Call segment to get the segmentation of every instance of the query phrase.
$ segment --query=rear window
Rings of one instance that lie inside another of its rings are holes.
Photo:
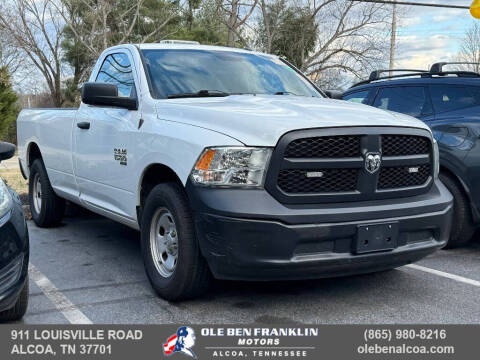
[[[375,107],[386,110],[398,112],[416,117],[420,117],[421,115],[425,115],[431,112],[430,103],[427,99],[425,88],[420,86],[414,87],[404,86],[406,87],[392,87],[380,89],[373,105]]]
[[[470,107],[480,105],[480,88],[472,86],[435,85],[432,85],[430,89],[432,101],[436,113],[451,111]]]

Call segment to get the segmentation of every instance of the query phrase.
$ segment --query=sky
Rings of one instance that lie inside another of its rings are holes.
[[[452,60],[458,52],[465,32],[472,26],[474,22],[480,21],[473,18],[468,10],[458,9],[450,9],[426,7],[412,6],[402,6],[397,34],[396,58],[395,67],[400,68],[418,68],[423,69],[436,62]],[[412,2],[427,2],[431,3],[470,6],[472,0],[408,0]]]

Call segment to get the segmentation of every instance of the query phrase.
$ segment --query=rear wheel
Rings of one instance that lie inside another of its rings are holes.
[[[172,301],[182,300],[198,296],[207,290],[211,279],[211,275],[207,264],[201,253],[195,232],[193,219],[184,190],[181,186],[175,183],[164,183],[153,187],[146,200],[142,217],[141,231],[142,245],[142,254],[147,275],[154,289],[162,298]]]
[[[13,321],[19,320],[23,317],[26,312],[28,306],[29,292],[29,283],[28,277],[18,299],[14,306],[12,308],[2,312],[0,312],[0,322]]]
[[[44,165],[42,159],[38,159],[33,162],[30,169],[29,186],[29,200],[32,217],[36,224],[41,227],[52,227],[58,225],[62,220],[65,210],[65,200],[56,195],[51,185]]]
[[[473,223],[469,200],[457,181],[447,174],[441,172],[440,179],[452,194],[454,199],[454,212],[450,237],[445,248],[448,249],[455,248],[464,245],[470,241],[474,233],[475,229]]]

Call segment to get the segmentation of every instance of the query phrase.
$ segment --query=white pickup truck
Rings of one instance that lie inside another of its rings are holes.
[[[247,50],[171,42],[160,44],[123,45],[105,50],[98,60],[89,80],[82,88],[82,102],[79,109],[28,109],[21,112],[18,119],[18,142],[21,168],[29,183],[32,216],[37,226],[48,227],[60,224],[67,200],[141,231],[142,252],[147,275],[159,295],[172,301],[196,296],[205,291],[211,278],[253,280],[301,279],[337,276],[383,270],[413,262],[441,248],[447,240],[451,222],[452,196],[438,179],[438,150],[428,126],[414,118],[361,105],[329,99],[302,74],[281,58]]]

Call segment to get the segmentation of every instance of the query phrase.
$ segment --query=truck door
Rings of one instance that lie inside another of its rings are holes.
[[[136,188],[133,163],[135,159],[133,140],[137,132],[140,116],[140,112],[136,110],[130,110],[106,106],[92,106],[81,103],[74,128],[74,154],[75,174],[80,192],[80,199],[88,206],[124,217],[128,219],[135,219],[135,207],[136,201],[134,190]],[[137,93],[135,84],[138,80],[132,56],[128,50],[116,50],[106,55],[95,79],[89,79],[91,81],[114,84],[118,87],[118,95],[125,97],[136,97]]]

